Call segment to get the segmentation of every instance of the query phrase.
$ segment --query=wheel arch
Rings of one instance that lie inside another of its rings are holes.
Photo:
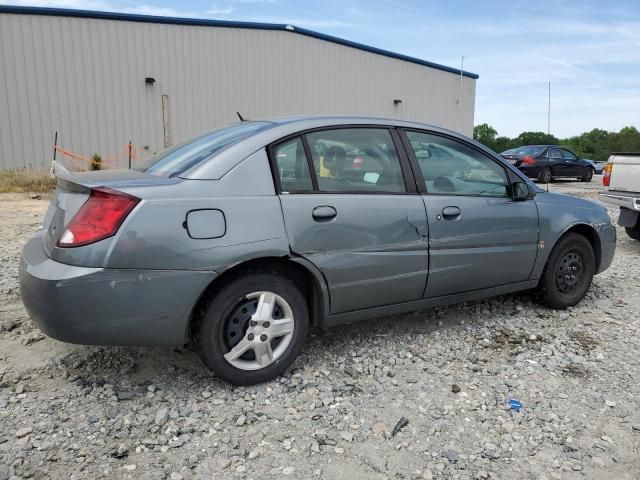
[[[602,257],[602,245],[597,230],[591,225],[584,223],[578,223],[569,227],[560,235],[558,237],[551,250],[555,247],[560,240],[570,233],[576,233],[585,237],[590,243],[593,249],[595,258],[595,271],[598,273]]]
[[[200,320],[206,308],[218,289],[226,283],[247,271],[268,271],[277,273],[293,280],[301,291],[307,302],[310,316],[310,322],[312,326],[322,326],[330,308],[328,288],[324,276],[312,263],[302,257],[290,256],[265,256],[244,261],[231,266],[220,273],[202,292],[192,309],[185,334],[185,342],[188,343],[197,329]]]

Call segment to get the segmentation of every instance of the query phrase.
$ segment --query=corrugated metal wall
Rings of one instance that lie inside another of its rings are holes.
[[[468,134],[472,134],[475,96],[475,79],[462,77],[462,108],[459,104],[461,79],[458,75],[298,34],[294,32],[162,24],[54,16],[0,14],[0,168],[47,168],[51,160],[54,131],[59,131],[59,146],[87,157],[95,152],[105,157],[116,153],[131,139],[144,157],[164,148],[162,95],[167,95],[171,141],[175,142],[237,121],[236,110],[251,119],[299,114],[356,114],[398,117],[438,125]],[[155,77],[156,84],[145,85],[145,77]],[[400,106],[394,106],[393,99],[402,99]]]

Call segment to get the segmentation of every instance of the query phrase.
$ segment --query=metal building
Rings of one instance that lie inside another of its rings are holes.
[[[97,153],[124,166],[128,160],[117,154],[130,141],[137,146],[138,158],[148,156],[175,142],[238,121],[236,111],[251,119],[301,114],[356,114],[403,118],[433,124],[472,135],[477,75],[288,25],[203,20],[58,9],[0,6],[0,169],[47,168],[51,160],[56,130],[60,147],[85,157]]]

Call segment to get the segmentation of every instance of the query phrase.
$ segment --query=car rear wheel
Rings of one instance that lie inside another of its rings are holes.
[[[308,308],[304,297],[292,281],[276,273],[259,271],[240,274],[217,291],[203,313],[195,338],[198,352],[204,363],[221,379],[236,385],[250,385],[271,380],[282,374],[298,355],[307,337],[309,325]]]
[[[595,256],[591,244],[584,236],[574,233],[569,233],[560,239],[552,251],[544,271],[538,287],[543,302],[551,308],[562,309],[575,305],[583,299],[591,285],[595,270]]]
[[[640,225],[637,225],[633,227],[625,227],[626,232],[629,237],[635,240],[639,240],[640,242]]]
[[[587,170],[585,173],[585,175],[578,179],[583,182],[591,182],[594,174],[594,169],[590,168],[587,168]]]
[[[550,168],[548,167],[544,167],[540,172],[538,176],[538,180],[540,183],[547,184],[551,182],[552,178],[552,173]]]

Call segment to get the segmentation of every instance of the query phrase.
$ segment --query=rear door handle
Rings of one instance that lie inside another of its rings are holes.
[[[461,215],[461,211],[459,207],[453,206],[446,206],[442,211],[442,217],[446,220],[453,220],[457,218]]]
[[[331,206],[318,206],[313,209],[312,215],[315,220],[320,222],[324,221],[328,221],[336,217],[337,213],[336,209]]]

